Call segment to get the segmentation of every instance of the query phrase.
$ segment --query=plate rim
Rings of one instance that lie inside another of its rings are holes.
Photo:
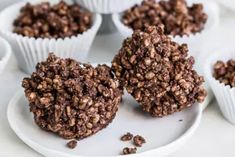
[[[14,95],[11,99],[8,104],[7,111],[7,117],[10,127],[19,138],[21,140],[28,146],[40,154],[47,156],[54,156],[55,154],[64,156],[65,157],[88,157],[88,156],[72,154],[61,151],[50,149],[45,147],[26,137],[25,136],[15,124],[15,121],[13,120],[11,114],[12,116],[13,107],[24,95],[23,91],[24,90],[20,89]],[[155,156],[157,155],[161,156],[165,156],[170,154],[177,150],[184,144],[188,141],[188,140],[194,133],[197,129],[200,123],[202,116],[203,109],[201,105],[202,104],[197,104],[198,106],[198,111],[194,121],[193,121],[191,126],[187,128],[185,132],[182,134],[175,140],[165,145],[159,147],[155,149],[147,150],[147,151],[134,154],[126,155],[124,156],[131,157],[142,157],[143,155],[147,156],[151,156],[151,155]],[[99,156],[89,155],[89,157],[123,157],[123,155],[118,154],[120,155],[105,155]]]

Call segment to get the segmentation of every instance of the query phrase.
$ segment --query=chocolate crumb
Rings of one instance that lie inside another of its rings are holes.
[[[77,145],[77,141],[75,140],[71,140],[73,141],[69,141],[67,144],[67,147],[71,149],[74,149]]]
[[[134,135],[133,141],[135,146],[140,147],[142,147],[143,144],[147,142],[146,141],[142,136],[138,135],[136,135],[135,137]]]
[[[182,122],[184,120],[180,119],[179,122]]]
[[[129,133],[127,133],[121,137],[121,140],[124,141],[128,141],[132,140],[133,136],[133,134],[132,134],[128,132]]]
[[[122,153],[124,154],[122,155],[135,154],[137,152],[137,148],[132,148],[126,147],[124,148]]]

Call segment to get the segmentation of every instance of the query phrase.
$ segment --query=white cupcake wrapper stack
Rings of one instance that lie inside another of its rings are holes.
[[[226,7],[227,10],[227,8],[230,9],[231,11],[235,11],[235,1],[233,0],[214,0],[217,2],[225,7]]]
[[[139,3],[143,0],[76,0],[78,3],[85,7],[89,10],[93,12],[99,13],[106,14],[112,13],[119,12],[123,11],[129,8],[135,4],[138,3]]]
[[[213,67],[215,63],[219,60],[226,62],[230,59],[235,59],[235,52],[234,54],[235,49],[231,50],[226,49],[218,51],[218,53],[214,53],[207,59],[204,70],[204,73],[208,82],[209,82],[211,88],[217,100],[221,111],[225,118],[230,122],[234,124],[235,124],[235,88],[231,88],[231,87],[222,83],[221,83],[213,77]]]
[[[81,34],[69,38],[61,39],[44,39],[38,38],[38,39],[26,37],[17,34],[12,32],[13,28],[13,22],[19,14],[20,8],[25,5],[26,2],[21,2],[13,5],[7,8],[0,13],[0,34],[9,41],[13,49],[19,63],[20,68],[25,72],[30,73],[34,70],[37,63],[44,60],[48,57],[49,52],[53,52],[57,55],[61,57],[69,57],[77,59],[80,61],[85,61],[92,43],[101,24],[102,20],[101,16],[98,14],[93,14],[93,24],[91,28],[87,31]],[[42,2],[37,0],[31,3],[37,3]],[[50,3],[54,3],[58,1],[50,1]]]
[[[0,37],[0,48],[1,46],[0,55],[0,75],[6,66],[10,58],[12,51],[10,44],[4,39]]]
[[[218,7],[215,3],[211,2],[207,2],[203,1],[202,3],[204,4],[204,9],[208,16],[208,19],[204,29],[202,32],[203,33],[198,33],[194,35],[188,36],[178,37],[180,36],[173,37],[171,36],[172,39],[177,42],[181,44],[184,43],[190,44],[195,43],[195,40],[199,38],[203,35],[208,31],[215,27],[219,22],[219,14]],[[123,24],[121,20],[122,18],[123,13],[116,13],[112,15],[112,18],[119,32],[125,37],[129,37],[132,35],[133,31],[132,29]],[[198,1],[196,0],[192,0],[188,1],[189,6],[190,5],[194,3],[198,3]]]

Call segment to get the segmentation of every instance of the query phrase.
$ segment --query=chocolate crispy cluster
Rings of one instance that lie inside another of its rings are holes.
[[[163,26],[159,27],[147,27],[144,31],[136,30],[131,37],[124,40],[123,45],[119,52],[112,61],[112,70],[114,71],[122,86],[126,88],[127,92],[131,94],[141,105],[144,111],[148,112],[155,117],[160,117],[174,113],[192,105],[197,102],[202,102],[207,94],[202,85],[204,81],[203,77],[198,75],[194,69],[193,71],[194,58],[188,56],[188,49],[186,44],[180,45],[174,42],[168,37],[164,35]]]
[[[49,2],[43,2],[39,4],[33,5],[28,3],[20,10],[20,14],[14,22],[14,32],[21,35],[30,37],[41,38],[62,38],[69,37],[80,34],[86,31],[91,27],[92,23],[92,14],[82,8],[78,4],[67,5],[64,1],[60,1],[57,5],[50,5]]]
[[[191,7],[187,6],[186,0],[167,0],[169,1],[162,0],[158,2],[155,0],[144,0],[141,5],[136,5],[124,12],[123,19],[122,17],[122,22],[126,25],[135,30],[139,29],[143,31],[145,27],[152,26],[156,26],[160,24],[165,25],[164,30],[167,35],[180,36],[194,34],[202,31],[207,20],[207,15],[203,11],[203,4],[193,4]]]
[[[32,73],[31,77],[25,78],[23,80],[22,85],[25,89],[25,94],[29,102],[30,110],[34,115],[34,120],[39,127],[43,129],[54,133],[66,139],[82,139],[91,135],[106,127],[113,119],[118,109],[118,105],[120,102],[122,94],[122,89],[112,73],[110,68],[105,65],[99,65],[95,68],[88,64],[82,64],[72,59],[61,59],[52,54],[51,53],[45,62],[38,63],[36,67],[36,71]]]
[[[225,85],[229,85],[231,87],[235,87],[235,60],[233,59],[231,59],[226,62],[221,61],[217,61],[214,66],[214,75],[215,79],[219,80],[221,82],[219,83],[224,83]]]

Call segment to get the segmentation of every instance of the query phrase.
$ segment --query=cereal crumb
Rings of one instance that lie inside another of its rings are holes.
[[[132,134],[128,132],[129,133],[127,133],[121,137],[121,141],[128,141],[132,140],[133,136],[133,134]]]
[[[133,139],[134,145],[138,147],[142,147],[143,144],[147,142],[146,141],[142,136],[138,135],[136,135]]]
[[[122,155],[135,154],[137,150],[137,148],[132,148],[126,147],[124,148],[122,153],[124,154]]]
[[[72,140],[68,142],[67,145],[68,148],[73,149],[77,146],[77,141],[76,140]]]

